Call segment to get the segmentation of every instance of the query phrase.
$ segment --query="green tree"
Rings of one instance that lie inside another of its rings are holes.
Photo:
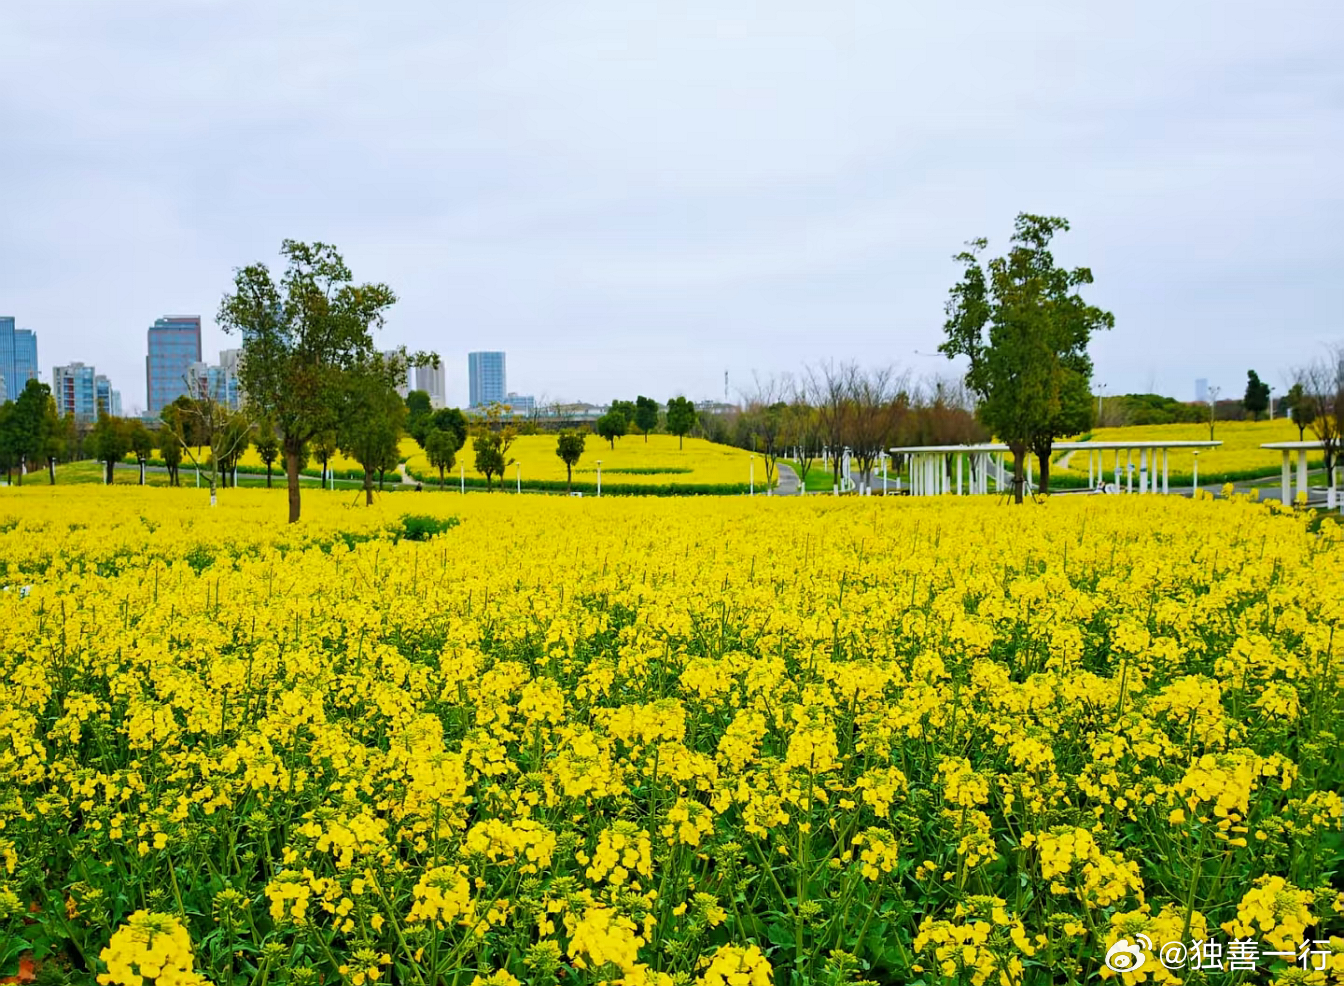
[[[441,491],[444,487],[445,472],[455,466],[455,456],[460,447],[456,434],[433,427],[426,437],[424,447],[431,466],[439,470]]]
[[[649,433],[658,425],[659,408],[658,404],[654,399],[643,396],[638,396],[635,402],[635,412],[633,418],[633,425],[644,434],[646,444]]]
[[[627,420],[621,412],[612,409],[598,418],[594,426],[596,432],[603,440],[607,440],[613,449],[616,438],[623,437],[627,431]]]
[[[375,472],[381,473],[397,465],[400,439],[407,414],[406,404],[397,392],[398,381],[406,376],[406,358],[404,353],[395,353],[388,358],[377,352],[367,356],[348,373],[337,441],[342,452],[359,463],[363,470],[363,485],[367,506],[373,503],[372,477]]]
[[[6,485],[13,482],[12,472],[18,460],[18,455],[13,418],[14,410],[14,403],[7,401],[0,405],[0,467],[5,473]]]
[[[978,254],[988,246],[985,239],[974,240],[956,259],[964,265],[963,278],[951,290],[947,305],[946,340],[939,349],[949,357],[964,356],[970,361],[965,380],[978,399],[978,414],[985,426],[1012,451],[1014,464],[1013,485],[1015,502],[1022,502],[1025,457],[1029,450],[1048,455],[1054,438],[1067,433],[1070,417],[1064,394],[1076,385],[1070,375],[1090,379],[1091,364],[1086,350],[1093,331],[1114,326],[1114,316],[1083,301],[1078,288],[1094,281],[1089,268],[1067,270],[1056,266],[1048,245],[1055,233],[1070,229],[1065,219],[1022,214],[1017,217],[1009,254],[982,265]]]
[[[14,401],[10,422],[12,446],[20,467],[18,481],[21,486],[27,463],[44,454],[48,438],[48,430],[54,419],[54,405],[49,386],[34,379],[29,379]]]
[[[1090,387],[1091,362],[1085,355],[1080,359],[1077,354],[1067,354],[1061,361],[1061,372],[1058,408],[1048,426],[1034,433],[1031,445],[1038,462],[1039,489],[1042,494],[1049,494],[1051,454],[1054,439],[1063,436],[1077,435],[1092,429],[1095,421],[1095,406]]]
[[[44,412],[45,420],[43,424],[41,446],[40,451],[47,465],[50,486],[55,484],[55,465],[58,459],[68,452],[68,432],[65,423],[58,411],[54,399],[49,399]]]
[[[1265,412],[1269,408],[1270,387],[1260,379],[1256,371],[1249,370],[1246,390],[1242,402],[1244,410],[1252,414],[1252,421],[1258,421],[1260,414]]]
[[[567,492],[572,492],[572,469],[581,457],[585,449],[586,437],[584,433],[572,430],[566,430],[559,433],[557,440],[556,454],[565,463],[567,470]]]
[[[428,392],[423,390],[410,390],[405,399],[407,412],[406,431],[424,450],[429,431],[432,427],[431,418],[433,411]]]
[[[467,419],[461,410],[456,408],[442,408],[433,412],[429,422],[431,427],[452,434],[456,443],[455,451],[460,450],[466,443],[469,431]]]
[[[338,452],[336,432],[328,430],[316,435],[309,443],[305,443],[304,450],[300,463],[300,469],[304,468],[309,456],[317,460],[321,469],[320,481],[324,488],[329,478],[334,480],[334,470],[328,466]]]
[[[139,470],[139,485],[145,485],[145,474],[147,461],[153,453],[154,447],[154,438],[146,426],[138,419],[129,419],[126,424],[127,440],[131,451],[135,454]]]
[[[258,426],[253,444],[259,456],[266,467],[266,486],[269,490],[272,486],[272,467],[280,453],[280,442],[273,426],[269,420],[264,419]]]
[[[667,428],[669,432],[678,436],[679,440],[679,448],[684,448],[684,436],[694,428],[696,421],[696,413],[694,405],[690,400],[683,396],[677,396],[667,402]]]
[[[630,426],[633,426],[637,413],[637,402],[625,400],[612,400],[608,411],[619,412],[625,420],[627,424],[627,431]]]
[[[112,417],[105,412],[101,412],[89,435],[88,448],[94,457],[105,464],[105,481],[109,486],[114,480],[114,467],[130,450],[130,441],[125,422],[121,419]]]
[[[506,419],[504,406],[494,402],[487,408],[483,419],[477,426],[473,440],[476,470],[487,477],[487,491],[492,488],[492,477],[498,475],[502,478],[504,470],[513,460],[507,457],[508,450],[517,435],[514,427]]]
[[[1306,393],[1302,382],[1297,380],[1283,397],[1283,404],[1287,408],[1292,421],[1299,430],[1299,441],[1303,441],[1306,428],[1310,426],[1316,417],[1314,406]]]
[[[157,429],[155,437],[161,457],[168,472],[170,486],[180,486],[179,470],[183,457],[182,447],[174,436],[171,428],[164,424]]]
[[[227,333],[239,332],[244,343],[239,374],[241,388],[260,416],[269,417],[280,436],[286,469],[289,523],[300,519],[299,450],[304,444],[338,425],[346,376],[375,353],[372,329],[380,328],[397,297],[389,286],[378,283],[358,284],[334,245],[284,240],[280,251],[287,268],[277,285],[265,264],[257,263],[236,271],[233,291],[225,295],[216,320]]]

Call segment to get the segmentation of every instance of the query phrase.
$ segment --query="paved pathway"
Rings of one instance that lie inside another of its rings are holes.
[[[777,462],[778,478],[779,482],[773,494],[779,496],[798,495],[800,488],[798,475],[792,468],[781,460]]]

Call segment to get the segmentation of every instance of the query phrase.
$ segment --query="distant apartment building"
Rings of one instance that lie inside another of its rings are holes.
[[[207,399],[236,411],[242,406],[237,375],[222,365],[214,365],[203,362],[193,362],[188,366],[187,375],[190,382],[189,396],[195,399]]]
[[[431,407],[435,409],[446,407],[446,368],[441,361],[438,366],[425,366],[415,367],[413,371],[415,389],[425,391],[429,395]]]
[[[17,399],[29,379],[39,379],[36,335],[32,330],[15,328],[15,318],[7,316],[0,316],[0,402]]]
[[[473,407],[479,407],[495,403],[504,403],[507,391],[506,387],[505,352],[473,352],[468,354],[469,386],[469,404]]]
[[[1202,404],[1208,402],[1208,380],[1205,378],[1197,378],[1195,381],[1195,402]]]
[[[106,376],[99,374],[94,376],[95,402],[98,412],[105,412],[111,416],[116,417],[122,416],[121,393],[117,390],[112,388],[109,380]]]
[[[506,396],[503,402],[510,407],[514,415],[530,415],[536,410],[536,398],[531,395],[522,395],[510,392]]]
[[[52,395],[60,414],[71,414],[81,421],[90,421],[95,419],[99,410],[98,379],[106,381],[106,377],[99,377],[93,366],[87,366],[81,362],[73,362],[66,365],[54,367],[52,371]],[[107,399],[110,404],[110,392]]]
[[[199,316],[167,316],[156,320],[148,332],[148,349],[146,358],[147,414],[156,415],[167,405],[187,392],[189,373],[193,363],[201,363],[201,321]]]

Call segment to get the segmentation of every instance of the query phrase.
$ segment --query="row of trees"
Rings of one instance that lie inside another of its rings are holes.
[[[964,386],[953,380],[917,381],[890,368],[864,368],[855,363],[827,363],[806,368],[800,375],[757,380],[752,391],[743,396],[741,411],[700,414],[699,429],[711,440],[753,450],[763,457],[767,484],[774,482],[780,457],[797,457],[802,478],[818,463],[831,473],[833,485],[839,486],[846,450],[859,473],[859,483],[869,487],[885,452],[892,447],[935,444],[961,444],[987,440],[989,432],[977,421]]]

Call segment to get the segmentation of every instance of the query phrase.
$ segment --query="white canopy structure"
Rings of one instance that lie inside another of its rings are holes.
[[[1293,486],[1290,468],[1290,454],[1296,451],[1296,491],[1300,493],[1309,492],[1307,464],[1307,452],[1324,450],[1324,443],[1320,441],[1289,441],[1285,442],[1263,443],[1260,448],[1281,451],[1282,457],[1281,502],[1285,504],[1293,503]],[[1337,493],[1332,481],[1326,488],[1326,505],[1328,509],[1334,509],[1337,503]]]
[[[979,493],[989,493],[989,476],[993,473],[998,491],[1006,488],[1009,469],[1007,464],[1008,446],[1000,442],[972,445],[908,446],[888,449],[890,453],[907,457],[911,495]],[[1127,441],[1103,441],[1055,442],[1053,450],[1088,453],[1090,488],[1105,486],[1105,453],[1114,452],[1114,492],[1135,492],[1136,479],[1139,493],[1169,493],[1168,450],[1216,448],[1222,445],[1221,441],[1131,440]],[[1031,488],[1031,455],[1026,459],[1026,483]],[[1198,488],[1198,460],[1196,456],[1192,487]],[[1159,453],[1161,462],[1160,485],[1158,469]]]

